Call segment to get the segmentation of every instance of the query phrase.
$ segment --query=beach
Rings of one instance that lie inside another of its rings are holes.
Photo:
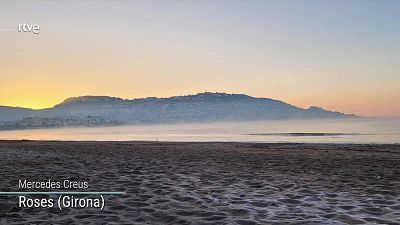
[[[104,210],[89,208],[67,208],[61,211],[55,207],[47,208],[18,208],[16,196],[0,196],[0,224],[236,224],[240,225],[263,224],[400,224],[400,145],[345,144],[247,143],[221,142],[78,142],[56,141],[0,141],[0,191],[19,191],[18,184],[19,179],[34,180],[59,180],[84,181],[88,183],[88,188],[84,191],[118,191],[126,194],[105,196],[105,205]]]

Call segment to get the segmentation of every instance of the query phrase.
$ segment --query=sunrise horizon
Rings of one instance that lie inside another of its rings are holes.
[[[400,80],[398,63],[400,46],[397,41],[400,34],[400,28],[397,22],[399,3],[394,1],[356,1],[343,4],[339,1],[320,2],[310,1],[256,1],[252,3],[223,1],[214,2],[208,1],[187,4],[183,2],[141,2],[133,3],[121,1],[117,4],[89,2],[27,2],[18,11],[14,10],[20,3],[10,1],[2,3],[3,12],[0,16],[2,48],[0,55],[1,64],[0,105],[25,107],[38,109],[50,107],[71,96],[88,95],[105,95],[126,98],[139,98],[151,96],[166,97],[212,90],[228,93],[241,93],[280,100],[304,108],[315,105],[337,111],[367,116],[400,116]],[[68,19],[72,11],[75,18]]]
[[[219,93],[228,94],[245,95],[256,98],[266,98],[281,101],[286,103],[300,108],[305,109],[312,107],[320,107],[328,110],[340,112],[348,114],[353,114],[358,116],[367,117],[395,118],[400,117],[396,115],[371,115],[342,111],[331,108],[327,108],[323,106],[314,104],[306,105],[307,106],[300,105],[290,102],[277,98],[271,98],[267,96],[256,96],[245,93],[232,92],[212,91],[206,90],[202,92],[198,92],[188,93],[177,95],[171,95],[157,96],[151,95],[147,96],[131,97],[111,95],[97,94],[83,94],[66,97],[60,100],[50,104],[42,106],[36,106],[35,104],[31,105],[27,104],[28,105],[21,105],[17,104],[11,105],[0,104],[0,106],[9,107],[13,107],[30,109],[37,110],[49,109],[54,107],[62,103],[66,100],[71,98],[88,97],[103,97],[120,98],[124,100],[132,100],[146,98],[171,98],[181,96],[187,96],[200,94],[205,93]]]
[[[276,100],[281,101],[294,106],[305,109],[315,106],[317,107],[321,107],[328,110],[340,112],[348,114],[353,114],[358,116],[367,117],[395,118],[399,118],[400,115],[396,114],[375,114],[367,112],[361,112],[347,111],[343,109],[337,109],[330,105],[329,103],[325,104],[299,104],[292,102],[286,100],[281,98],[274,98],[267,96],[259,96],[246,93],[242,92],[230,92],[207,90],[202,91],[178,94],[152,95],[128,97],[130,96],[122,96],[103,94],[81,94],[73,95],[66,97],[62,97],[48,101],[44,101],[38,100],[37,102],[22,104],[11,104],[4,104],[0,103],[0,106],[9,107],[27,108],[28,109],[39,110],[52,108],[66,100],[70,98],[83,97],[91,96],[98,97],[105,97],[120,98],[126,100],[130,100],[146,98],[170,98],[180,96],[194,95],[204,93],[220,93],[231,94],[246,95],[257,98],[267,98]]]

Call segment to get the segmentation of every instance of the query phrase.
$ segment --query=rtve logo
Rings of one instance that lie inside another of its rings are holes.
[[[18,32],[29,32],[35,34],[39,34],[40,32],[40,26],[37,24],[28,24],[24,22],[18,25]]]

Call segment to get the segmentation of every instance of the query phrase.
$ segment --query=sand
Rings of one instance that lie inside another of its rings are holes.
[[[62,142],[0,141],[0,185],[1,191],[17,191],[18,179],[43,180],[47,179],[58,180],[66,179],[88,181],[90,190],[125,191],[127,195],[119,196],[105,196],[106,205],[103,211],[91,208],[77,208],[60,211],[56,208],[17,208],[17,196],[0,196],[0,224],[237,224],[241,225],[260,224],[400,224],[400,145],[273,144],[231,143],[168,143],[146,142]]]

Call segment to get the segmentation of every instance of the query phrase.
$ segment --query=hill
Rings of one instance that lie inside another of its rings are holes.
[[[206,92],[193,95],[177,96],[166,98],[159,98],[151,97],[131,100],[106,96],[85,96],[69,98],[57,105],[51,108],[39,110],[33,110],[24,108],[0,107],[0,121],[6,122],[23,120],[25,118],[37,118],[57,120],[64,120],[69,119],[80,120],[90,118],[113,124],[128,124],[198,122],[271,120],[288,119],[300,119],[345,118],[355,116],[352,115],[326,110],[320,107],[313,106],[307,109],[303,109],[278,100],[267,98],[258,98],[242,94],[237,94],[215,93]]]

